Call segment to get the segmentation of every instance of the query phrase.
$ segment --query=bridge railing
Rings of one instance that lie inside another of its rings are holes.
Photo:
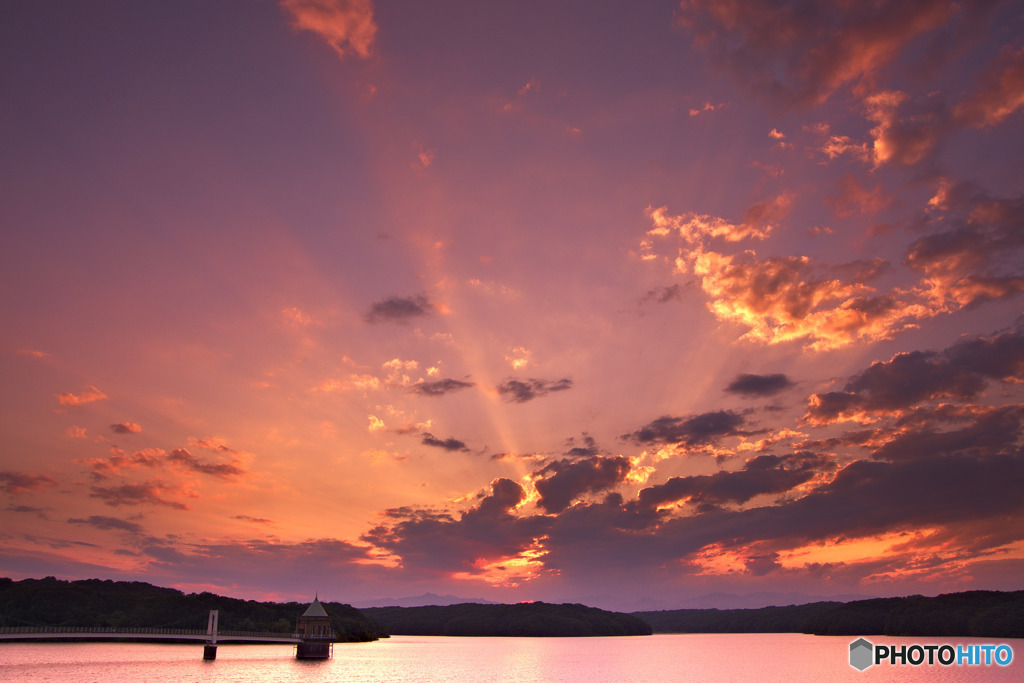
[[[292,633],[270,632],[230,631],[232,630],[218,630],[218,639],[229,638],[233,636],[240,637],[244,636],[249,637],[265,637],[288,638],[301,638],[300,634]]]
[[[193,635],[206,634],[205,630],[189,629],[159,628],[125,627],[83,627],[61,626],[33,626],[29,627],[0,627],[0,634],[24,634],[47,633],[73,633],[148,634],[185,635]]]
[[[0,635],[61,634],[111,634],[181,635],[200,636],[208,634],[205,630],[193,629],[126,627],[85,627],[63,626],[30,626],[28,627],[0,627]],[[234,637],[299,638],[298,634],[290,633],[217,630],[217,639]]]

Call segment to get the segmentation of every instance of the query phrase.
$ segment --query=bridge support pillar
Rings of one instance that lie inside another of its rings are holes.
[[[304,639],[297,645],[296,652],[297,659],[327,659],[331,657],[333,650],[333,641],[324,639]]]
[[[207,634],[208,639],[204,647],[203,660],[216,660],[219,610],[211,610],[209,616]]]

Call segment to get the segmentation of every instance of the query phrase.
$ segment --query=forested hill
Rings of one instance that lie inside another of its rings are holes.
[[[525,636],[542,637],[565,636],[607,636],[650,635],[653,631],[648,624],[634,616],[599,609],[577,604],[553,604],[537,602],[513,604],[461,604],[445,606],[363,608],[363,612],[394,635],[497,636]]]
[[[633,614],[649,623],[656,633],[734,633],[791,632],[821,635],[861,635],[1024,638],[1024,592],[971,591],[930,597],[918,596],[862,600],[845,603],[827,602],[755,609],[688,609],[665,611],[638,612]]]
[[[219,629],[224,630],[262,631],[294,633],[297,618],[308,608],[308,603],[282,603],[249,601],[219,596],[208,592],[185,594],[175,589],[158,587],[142,582],[117,582],[94,579],[67,582],[48,577],[18,581],[0,577],[0,626],[167,627],[171,628],[206,629],[209,610],[219,609]],[[331,618],[338,642],[371,641],[388,634],[350,605],[323,601],[325,610]]]

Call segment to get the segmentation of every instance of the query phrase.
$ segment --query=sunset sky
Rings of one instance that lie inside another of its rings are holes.
[[[0,17],[0,576],[131,580],[255,599],[363,601],[431,592],[501,601],[571,601],[621,609],[679,606],[706,594],[899,595],[1024,586],[1024,2],[740,0],[562,1],[216,0],[61,2],[4,2]]]

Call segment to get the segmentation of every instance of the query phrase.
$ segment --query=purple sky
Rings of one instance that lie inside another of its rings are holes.
[[[581,601],[608,607],[673,606],[713,592],[889,595],[1020,588],[1024,567],[1024,2],[879,1],[874,3],[747,0],[549,2],[274,0],[37,2],[8,3],[0,12],[0,313],[0,576],[127,579],[251,598],[360,601],[430,592],[498,600]]]

